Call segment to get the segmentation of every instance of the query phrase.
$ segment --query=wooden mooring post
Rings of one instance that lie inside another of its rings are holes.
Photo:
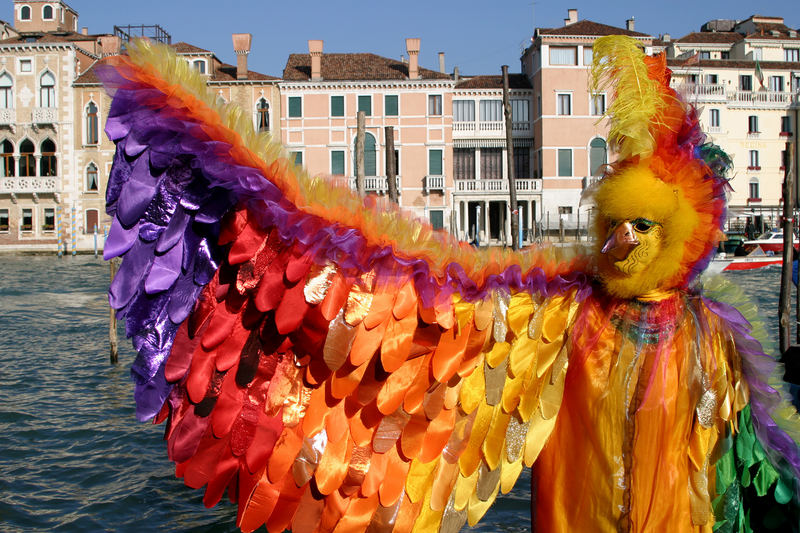
[[[791,297],[796,291],[792,290],[793,281],[792,279],[793,263],[797,255],[794,246],[794,219],[795,205],[797,201],[795,175],[795,156],[793,149],[792,142],[787,142],[786,146],[784,164],[785,172],[782,190],[783,210],[783,237],[784,241],[779,304],[779,339],[781,359],[786,368],[785,379],[796,384],[800,383],[800,329],[795,321],[796,336],[794,345],[792,341]],[[795,313],[800,313],[800,294],[796,294]]]
[[[118,351],[117,328],[117,323],[116,312],[113,307],[109,306],[110,311],[109,322],[109,335],[110,357],[110,364],[118,364]],[[110,280],[112,283],[116,273],[117,265],[117,259],[109,259],[110,275]]]

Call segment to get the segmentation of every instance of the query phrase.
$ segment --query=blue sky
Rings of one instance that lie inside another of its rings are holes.
[[[501,65],[508,64],[511,72],[518,72],[520,51],[527,45],[535,27],[557,27],[562,25],[570,7],[579,9],[579,18],[624,27],[626,18],[634,17],[637,31],[657,35],[669,32],[674,38],[699,29],[704,22],[713,19],[744,19],[754,14],[782,16],[791,28],[800,28],[800,11],[795,0],[776,0],[758,4],[741,0],[721,1],[625,1],[589,2],[584,0],[565,3],[545,0],[495,1],[462,0],[458,1],[408,0],[401,2],[350,0],[333,0],[316,2],[259,0],[66,0],[80,15],[79,24],[93,33],[111,32],[115,24],[159,24],[171,34],[174,42],[185,41],[212,51],[224,62],[235,64],[230,33],[248,32],[253,34],[253,49],[249,57],[249,69],[280,77],[289,53],[307,53],[307,39],[324,39],[324,52],[369,52],[398,59],[405,52],[405,37],[421,37],[420,63],[424,67],[438,70],[438,52],[445,52],[447,72],[457,65],[462,74],[499,74]],[[5,0],[6,12],[0,18],[12,21],[10,0]]]

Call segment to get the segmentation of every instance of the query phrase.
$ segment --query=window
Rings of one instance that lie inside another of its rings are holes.
[[[558,47],[550,46],[550,65],[577,65],[577,56],[576,58],[577,51],[575,47]]]
[[[302,117],[302,101],[300,96],[289,96],[288,99],[288,116],[291,118],[297,118]]]
[[[19,64],[19,71],[22,73],[28,73],[32,72],[32,60],[30,59],[20,59]]]
[[[800,62],[800,49],[784,49],[784,61],[789,62]]]
[[[270,127],[269,108],[269,104],[264,98],[260,98],[257,103],[256,107],[257,115],[257,131],[261,132],[265,132],[269,131]]]
[[[712,128],[720,128],[720,109],[710,109],[709,114],[709,126]]]
[[[720,59],[724,60],[728,60],[730,57],[730,52],[728,51],[721,51],[720,54]]]
[[[769,90],[776,92],[783,92],[784,88],[784,80],[783,76],[769,76]]]
[[[394,151],[395,155],[395,173],[396,177],[401,175],[400,168],[400,153],[399,149],[395,149]]]
[[[13,83],[12,79],[8,73],[3,73],[0,77],[0,109],[9,109],[13,108]]]
[[[795,93],[800,92],[800,75],[796,75],[792,77],[791,88],[791,92]]]
[[[10,140],[4,140],[0,146],[2,159],[2,163],[0,166],[0,177],[11,177],[15,176],[14,146]]]
[[[398,116],[399,112],[398,101],[398,95],[384,95],[384,116]]]
[[[430,149],[429,152],[429,168],[428,175],[437,175],[435,176],[443,175],[443,164],[442,157],[443,151],[440,149]]]
[[[43,216],[42,231],[53,231],[55,227],[55,208],[43,208]]]
[[[604,114],[606,109],[606,98],[604,93],[598,93],[591,96],[590,101],[590,114],[594,116],[599,116]]]
[[[20,10],[20,20],[22,20],[26,21],[31,20],[31,8],[28,6],[22,6]]]
[[[89,234],[95,232],[98,225],[98,209],[87,209],[85,212],[85,220],[84,233]]]
[[[31,232],[33,229],[33,210],[30,208],[23,208],[21,211],[21,224],[20,229],[24,232]]]
[[[206,61],[203,59],[196,59],[192,61],[192,64],[193,68],[197,70],[198,72],[202,74],[206,74]]]
[[[759,182],[757,178],[751,178],[749,185],[749,199],[760,199]]]
[[[593,61],[593,51],[592,47],[588,46],[583,46],[583,66],[590,66]]]
[[[515,179],[528,179],[531,177],[530,164],[530,152],[529,148],[515,147],[514,154],[514,173]]]
[[[442,95],[428,95],[428,114],[432,116],[442,116]]]
[[[53,10],[52,6],[48,5],[43,6],[42,15],[43,20],[53,20]]]
[[[429,218],[431,226],[435,230],[440,230],[444,228],[444,214],[443,210],[430,210],[429,213]]]
[[[782,116],[781,119],[781,129],[780,136],[791,136],[792,132],[791,121],[791,116]]]
[[[9,230],[9,213],[8,209],[0,209],[0,232],[7,233]]]
[[[41,155],[40,160],[40,176],[57,176],[57,161],[55,153],[56,149],[55,143],[49,139],[45,139],[40,146]]]
[[[503,113],[503,106],[501,100],[481,100],[479,105],[480,119],[481,122],[501,122],[504,120]]]
[[[19,171],[19,175],[23,177],[35,176],[35,170],[34,147],[33,143],[29,140],[25,138],[20,145]]]
[[[290,151],[289,154],[289,160],[293,162],[300,167],[303,163],[303,156],[302,152],[298,151]]]
[[[601,138],[595,138],[590,143],[590,151],[589,155],[590,163],[590,176],[596,176],[600,174],[604,166],[607,162],[607,144],[605,140]]]
[[[760,170],[759,159],[759,154],[758,150],[749,150],[749,163],[748,170]]]
[[[377,146],[375,137],[367,131],[364,136],[364,176],[377,176]],[[353,154],[353,168],[357,170],[357,162],[355,146],[355,141],[354,139]]]
[[[40,78],[40,107],[55,107],[56,103],[55,98],[55,78],[51,72],[47,71]]]
[[[718,84],[719,79],[717,74],[705,74],[703,77],[703,83],[715,85]]]
[[[748,117],[748,133],[757,133],[759,132],[758,127],[758,117],[752,115]]]
[[[516,123],[518,124],[523,123],[528,124],[530,121],[529,101],[521,99],[511,99],[512,123]]]
[[[331,175],[345,175],[345,152],[342,150],[335,150],[331,152]]]
[[[743,91],[752,91],[752,75],[739,75],[739,89]]]
[[[503,179],[502,166],[502,149],[498,148],[481,148],[480,156],[481,172],[481,179]]]
[[[557,155],[558,159],[557,163],[558,165],[558,171],[557,175],[560,177],[572,177],[572,149],[558,149]]]
[[[573,212],[573,207],[571,206],[559,206],[558,209],[558,214],[561,215],[571,215]]]
[[[357,111],[359,112],[363,111],[367,117],[372,115],[372,109],[371,102],[372,104],[372,99],[371,95],[359,95],[357,101],[358,102]]]
[[[93,145],[98,144],[99,135],[98,134],[98,107],[91,101],[86,108],[86,145]]]
[[[571,94],[567,93],[557,94],[557,115],[571,115]]]
[[[98,169],[94,163],[90,163],[86,169],[86,191],[91,192],[96,192],[99,190]]]
[[[709,51],[700,51],[699,54],[699,59],[706,60],[710,60],[711,58],[711,52]]]
[[[335,95],[330,97],[330,113],[332,117],[344,117],[345,113],[344,108],[344,95]]]
[[[453,100],[453,118],[454,122],[475,122],[475,102],[472,100]]]
[[[475,148],[453,148],[453,155],[454,159],[453,164],[454,168],[453,170],[455,179],[475,179]]]

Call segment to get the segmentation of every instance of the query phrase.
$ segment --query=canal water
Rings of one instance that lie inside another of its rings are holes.
[[[236,507],[225,502],[212,509],[204,509],[201,491],[189,489],[175,475],[162,441],[163,427],[135,422],[128,366],[134,354],[129,342],[121,340],[120,365],[108,364],[108,308],[105,294],[109,276],[108,264],[87,255],[74,258],[4,256],[0,258],[0,531],[167,531],[216,532],[235,531]],[[512,493],[499,499],[474,532],[520,532],[529,530],[530,476],[525,472]],[[780,268],[727,274],[762,306],[773,337],[777,339],[777,304]]]

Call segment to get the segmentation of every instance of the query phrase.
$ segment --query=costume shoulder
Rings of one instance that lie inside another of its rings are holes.
[[[138,354],[132,369],[139,418],[167,422],[168,452],[188,486],[206,487],[204,503],[214,506],[225,492],[239,505],[238,524],[245,531],[266,524],[269,531],[357,530],[388,528],[458,529],[464,521],[477,522],[500,490],[509,491],[525,463],[531,465],[552,427],[563,388],[567,351],[566,334],[580,301],[590,292],[584,256],[547,250],[523,253],[481,252],[402,214],[398,209],[361,198],[323,178],[313,178],[290,162],[282,149],[265,134],[257,134],[243,112],[231,106],[218,107],[199,76],[164,48],[142,42],[130,44],[129,55],[112,59],[101,75],[114,96],[105,131],[118,144],[106,198],[113,225],[104,256],[124,258],[110,289],[110,301],[124,316]]]

